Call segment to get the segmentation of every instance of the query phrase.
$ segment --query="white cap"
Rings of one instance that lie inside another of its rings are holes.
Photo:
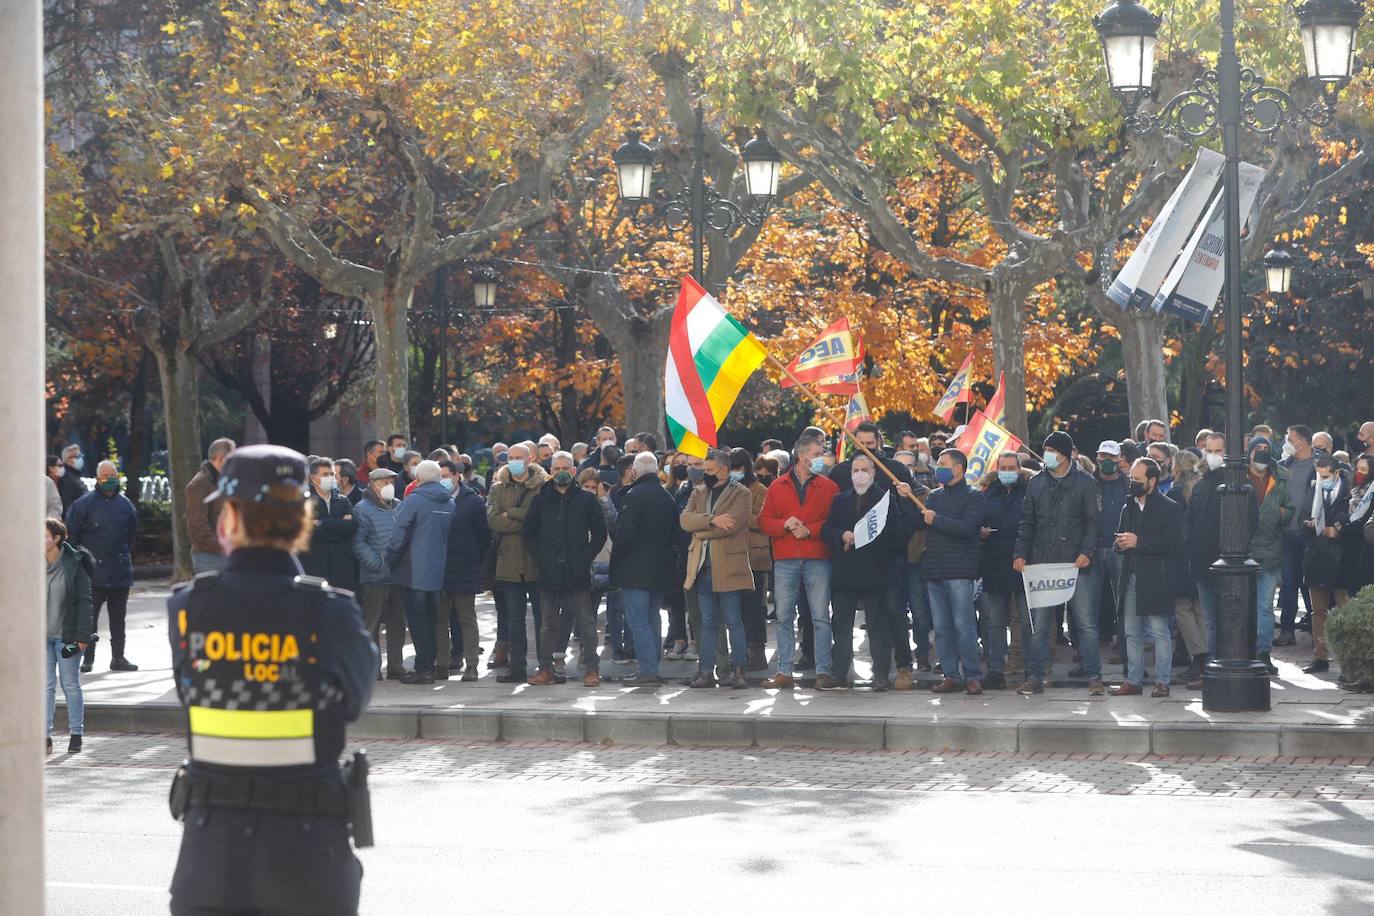
[[[1118,442],[1114,440],[1105,440],[1100,443],[1097,450],[1097,454],[1106,454],[1118,457],[1121,457],[1121,448]]]

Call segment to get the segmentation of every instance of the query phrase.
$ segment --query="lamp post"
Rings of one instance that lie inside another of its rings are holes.
[[[1270,249],[1263,257],[1262,261],[1266,276],[1266,286],[1269,293],[1276,296],[1286,295],[1290,292],[1293,270],[1294,258],[1285,248]]]
[[[766,218],[772,201],[777,194],[782,157],[760,128],[740,152],[745,168],[745,178],[748,201],[742,207],[706,184],[704,172],[704,150],[705,138],[702,104],[695,106],[691,179],[677,195],[653,195],[652,174],[656,156],[655,150],[643,142],[639,130],[627,130],[625,142],[613,153],[620,201],[638,214],[645,204],[651,205],[651,214],[641,222],[661,222],[675,231],[690,227],[692,236],[694,278],[705,287],[706,281],[703,275],[704,240],[707,229],[726,234],[742,224],[760,227]]]
[[[451,301],[447,293],[447,271],[442,268],[437,277],[436,299],[440,302],[440,349],[439,390],[441,401],[441,432],[439,446],[445,446],[449,440],[448,339],[451,320]],[[472,284],[473,304],[478,309],[489,309],[495,306],[499,273],[493,265],[484,261],[469,263],[469,277]]]
[[[1301,120],[1323,127],[1333,121],[1336,93],[1351,77],[1355,35],[1364,8],[1361,0],[1309,0],[1296,8],[1309,80],[1320,89],[1320,98],[1304,107],[1285,91],[1268,85],[1254,70],[1240,66],[1235,47],[1235,0],[1221,0],[1221,41],[1216,70],[1208,70],[1193,86],[1164,103],[1157,114],[1142,113],[1138,107],[1152,85],[1154,44],[1161,18],[1148,12],[1137,0],[1116,0],[1093,21],[1101,39],[1110,85],[1124,101],[1127,127],[1139,134],[1162,128],[1201,138],[1219,128],[1226,160],[1223,176],[1225,250],[1226,422],[1227,455],[1221,505],[1220,559],[1211,567],[1217,587],[1216,652],[1204,671],[1203,707],[1210,711],[1268,710],[1271,704],[1268,671],[1256,657],[1257,597],[1257,564],[1249,557],[1251,488],[1246,479],[1243,443],[1243,392],[1241,256],[1241,222],[1239,198],[1239,134],[1242,126],[1255,133],[1268,134]]]

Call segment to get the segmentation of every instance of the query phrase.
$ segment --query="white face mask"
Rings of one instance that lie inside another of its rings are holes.
[[[403,459],[406,451],[404,447],[394,448],[391,450],[391,454],[394,461],[399,462]]]
[[[1211,452],[1205,454],[1205,459],[1208,469],[1213,471],[1221,468],[1224,463],[1224,456]]]
[[[388,484],[380,488],[379,495],[382,501],[388,503],[394,499],[395,495],[395,489],[393,484]]]
[[[1284,458],[1292,458],[1296,453],[1296,449],[1292,442],[1286,440],[1282,447],[1282,454]]]
[[[336,487],[336,478],[330,475],[320,477],[318,491],[322,494],[328,494],[334,491]]]
[[[860,494],[866,493],[873,483],[873,473],[865,471],[855,471],[852,475],[852,482],[855,490]]]

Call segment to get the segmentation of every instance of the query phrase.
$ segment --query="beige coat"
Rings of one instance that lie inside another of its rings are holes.
[[[713,511],[707,511],[708,495],[705,485],[698,485],[691,494],[687,507],[680,516],[681,528],[693,535],[687,560],[687,572],[684,587],[690,590],[694,585],[709,542],[710,548],[712,586],[716,592],[753,591],[754,585],[749,554],[749,526],[753,497],[749,489],[738,483],[728,482],[719,494]],[[728,532],[711,524],[712,518],[728,514],[735,520],[735,527]]]
[[[493,477],[494,482],[487,499],[488,522],[494,536],[493,549],[497,551],[494,578],[499,582],[533,582],[538,580],[538,566],[534,557],[529,554],[521,535],[522,525],[534,496],[550,478],[541,465],[531,462],[524,482],[512,480],[508,467],[501,467]]]
[[[748,544],[751,569],[755,572],[769,572],[772,568],[771,538],[759,528],[759,520],[767,494],[767,488],[756,480],[750,487],[752,498],[752,505],[750,517]]]

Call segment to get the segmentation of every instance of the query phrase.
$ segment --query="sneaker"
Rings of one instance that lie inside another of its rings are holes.
[[[699,656],[696,643],[693,641],[687,643],[686,647],[681,657],[685,660],[692,661],[699,661]]]
[[[657,687],[662,684],[662,680],[657,676],[647,676],[636,673],[626,677],[621,682],[622,686],[631,688],[640,687]]]
[[[1044,687],[1043,683],[1040,679],[1033,677],[1027,677],[1017,690],[1017,694],[1026,696],[1044,693]]]
[[[1329,661],[1324,659],[1316,659],[1302,669],[1304,673],[1313,674],[1327,672],[1330,666]]]
[[[71,735],[69,740],[68,751],[69,754],[81,753],[82,747],[83,735]]]
[[[982,687],[986,689],[1005,689],[1007,685],[1005,674],[998,672],[991,672],[986,675],[982,682]]]
[[[664,653],[665,660],[682,660],[686,651],[686,643],[680,640],[673,643],[671,647],[667,648]]]
[[[110,666],[110,670],[115,671],[130,672],[139,671],[138,666],[130,662],[122,656],[112,659]]]
[[[917,659],[916,667],[918,671],[925,672],[932,672],[932,666],[928,657],[923,656]]]
[[[830,690],[843,689],[846,685],[842,682],[828,674],[818,674],[815,683],[816,690]]]
[[[1170,688],[1167,684],[1156,683],[1152,690],[1151,695],[1152,698],[1166,698],[1170,696]]]

